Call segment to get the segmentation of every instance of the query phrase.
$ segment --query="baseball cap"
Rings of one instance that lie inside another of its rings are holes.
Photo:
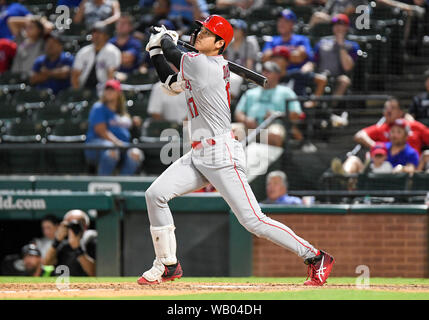
[[[265,70],[271,72],[281,73],[281,70],[278,64],[272,61],[268,61],[263,64],[263,70]]]
[[[285,19],[290,20],[294,22],[298,21],[297,20],[297,18],[295,14],[292,10],[288,9],[284,9],[279,13],[279,17],[283,17]]]
[[[22,257],[25,257],[26,255],[41,256],[41,252],[40,251],[35,244],[31,243],[32,244],[25,245],[22,249],[21,251]]]
[[[247,30],[248,26],[246,22],[244,20],[240,19],[232,19],[229,21],[233,28],[238,29],[245,31]]]
[[[337,24],[335,23],[340,23],[348,25],[350,25],[350,21],[347,15],[343,14],[337,14],[331,19],[332,23]]]
[[[285,58],[287,60],[289,60],[290,54],[290,53],[289,49],[285,46],[275,46],[272,52],[272,56],[277,56]]]
[[[114,89],[116,91],[121,91],[121,85],[120,81],[119,81],[115,79],[111,79],[107,81],[105,85],[105,89],[110,88]]]
[[[407,133],[408,134],[410,129],[409,128],[409,127],[405,119],[401,118],[397,119],[391,124],[391,127],[396,126],[403,128]]]
[[[378,143],[377,142],[373,148],[372,146],[370,153],[372,158],[373,157],[376,155],[387,155],[387,150],[384,144],[379,142]]]

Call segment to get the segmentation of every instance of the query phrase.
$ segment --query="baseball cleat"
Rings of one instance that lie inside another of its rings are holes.
[[[308,265],[307,279],[304,283],[304,285],[313,286],[322,286],[326,281],[332,269],[333,265],[335,261],[334,257],[325,252],[319,250],[319,254],[316,256],[305,260],[304,263]]]
[[[150,284],[158,284],[164,282],[170,281],[174,281],[174,280],[182,277],[183,273],[181,266],[179,262],[173,265],[163,265],[160,261],[156,259],[152,268],[144,273],[136,282],[141,285]]]

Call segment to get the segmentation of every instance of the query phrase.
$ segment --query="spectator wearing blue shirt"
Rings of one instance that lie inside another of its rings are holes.
[[[405,119],[401,118],[396,120],[391,126],[389,135],[391,140],[385,144],[386,148],[388,151],[388,156],[387,160],[392,164],[394,172],[404,172],[413,173],[416,169],[419,163],[419,156],[418,152],[407,143],[407,139],[410,131],[410,129]]]
[[[14,39],[14,37],[9,27],[7,22],[10,17],[14,17],[18,16],[23,17],[31,14],[29,10],[26,7],[19,3],[11,3],[8,5],[6,0],[1,0],[0,3],[0,38]]]
[[[287,195],[288,189],[288,182],[287,177],[285,173],[281,171],[272,171],[267,175],[266,180],[266,189],[267,199],[261,203],[268,204],[278,204],[295,205],[299,205],[303,204],[301,199],[299,197],[291,196]]]
[[[136,38],[132,36],[133,30],[134,20],[129,14],[123,13],[119,19],[116,23],[116,36],[109,41],[121,50],[121,65],[119,69],[119,72],[130,73],[138,69],[143,59],[141,42]]]
[[[33,73],[30,79],[30,84],[42,89],[51,89],[55,95],[60,91],[71,86],[70,80],[71,68],[75,58],[69,53],[63,52],[63,44],[58,33],[54,31],[50,33],[45,42],[45,55],[39,56],[36,60],[33,67]]]
[[[170,0],[171,7],[170,8],[170,12],[167,18],[175,20],[178,19],[182,19],[183,23],[187,25],[191,25],[196,20],[204,20],[209,14],[208,10],[208,6],[205,0]]]
[[[322,73],[331,78],[335,83],[335,88],[332,94],[340,96],[344,95],[351,84],[351,73],[354,67],[358,57],[359,46],[356,42],[345,39],[349,29],[350,21],[346,14],[336,14],[332,20],[333,27],[332,25],[333,36],[324,38],[322,39],[316,44],[315,49],[314,61],[317,72]]]
[[[285,9],[279,13],[277,20],[277,30],[279,34],[278,36],[273,36],[271,41],[265,43],[262,51],[263,53],[262,60],[265,61],[269,60],[272,56],[274,49],[279,46],[286,47],[290,52],[287,67],[287,81],[293,83],[293,89],[297,95],[302,96],[307,95],[306,89],[315,85],[318,89],[320,87],[319,83],[324,83],[326,77],[320,76],[312,72],[310,63],[313,59],[313,50],[309,38],[303,35],[298,35],[293,33],[294,25],[297,20],[295,13],[289,9]],[[312,101],[308,101],[303,106],[307,108],[316,106]],[[320,95],[321,91],[317,94]]]
[[[57,2],[57,6],[64,5],[70,8],[74,8],[79,7],[80,4],[82,0],[58,0]]]
[[[132,121],[126,109],[125,99],[121,90],[121,86],[119,81],[113,79],[106,82],[104,91],[100,102],[95,103],[90,111],[89,120],[89,125],[86,143],[107,146],[125,146],[129,144],[131,136],[130,129],[132,126]],[[103,150],[95,149],[89,149],[84,152],[88,163],[97,167],[98,175],[112,175],[117,167],[119,167],[119,175],[131,175],[136,173],[142,162],[144,156],[140,149],[135,148],[131,148],[126,150],[110,149]]]

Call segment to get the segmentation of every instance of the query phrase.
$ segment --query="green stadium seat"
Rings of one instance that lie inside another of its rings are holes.
[[[182,131],[182,126],[168,121],[163,121],[155,120],[151,118],[147,118],[144,122],[142,126],[142,137],[139,139],[144,142],[155,140],[149,138],[154,138],[159,139],[160,136],[163,130],[169,129],[173,129],[178,130],[181,135]]]
[[[128,111],[131,116],[139,116],[143,118],[147,118],[148,114],[147,112],[148,102],[149,96],[146,94],[137,99],[138,100],[128,100],[127,103],[127,107]]]
[[[61,103],[70,102],[75,102],[88,101],[90,104],[98,99],[97,94],[95,90],[83,89],[79,89],[69,88],[64,90],[63,90],[58,93],[55,98],[55,100],[61,102]]]
[[[37,121],[44,122],[45,126],[50,126],[58,121],[62,119],[72,119],[72,110],[65,104],[61,105],[56,102],[52,101],[47,104],[43,107],[38,109],[33,112],[33,119]]]
[[[358,177],[358,181],[357,186],[358,190],[407,190],[408,175],[407,173],[385,174],[379,174],[369,173],[367,174],[360,174]]]
[[[27,149],[10,149],[4,153],[5,163],[9,174],[13,173],[20,174],[40,173],[45,171],[42,165],[44,162],[44,154],[41,150]],[[2,143],[41,143],[46,133],[46,128],[41,123],[37,123],[30,120],[24,120],[18,119],[17,121],[8,123],[6,126],[6,132],[2,137]]]
[[[17,104],[21,104],[38,103],[42,102],[47,103],[53,100],[53,98],[52,91],[48,89],[49,90],[42,90],[37,88],[33,88],[29,87],[24,90],[15,92],[13,96],[12,97],[12,101]]]
[[[68,174],[85,173],[88,171],[88,167],[86,163],[83,150],[55,148],[57,149],[46,151],[46,158],[51,172],[61,174]],[[86,139],[87,122],[63,120],[57,123],[53,128],[51,134],[47,135],[47,143],[84,143]]]
[[[429,193],[429,173],[415,173],[412,178],[411,183],[411,190],[415,190],[428,191]]]
[[[7,85],[14,85],[22,83],[26,83],[28,82],[28,78],[26,75],[19,73],[12,73],[11,71],[7,71],[3,73],[2,73],[0,77],[0,84]]]

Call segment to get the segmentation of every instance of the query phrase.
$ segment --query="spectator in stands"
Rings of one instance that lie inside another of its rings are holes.
[[[298,197],[288,195],[288,182],[287,177],[285,173],[281,171],[272,171],[267,175],[266,180],[266,189],[267,199],[262,202],[264,204],[276,204],[295,205],[299,205],[303,204],[301,199]]]
[[[195,20],[204,20],[209,14],[208,10],[208,6],[205,0],[170,0],[171,5],[169,14],[168,19],[176,21],[176,20],[180,20],[186,25],[192,25]]]
[[[17,47],[16,43],[8,39],[4,38],[5,39],[0,39],[0,74],[5,72],[9,70],[11,67],[14,58],[16,54]]]
[[[350,74],[354,68],[358,55],[359,46],[356,42],[347,40],[346,37],[350,24],[349,18],[344,14],[337,14],[332,18],[333,28],[333,37],[328,37],[324,38],[317,43],[314,50],[314,60],[316,71],[324,74],[335,79],[336,85],[333,94],[340,96],[344,95],[346,91],[351,84]]]
[[[267,84],[265,88],[259,87],[254,88],[247,91],[241,96],[235,111],[235,120],[244,124],[247,129],[254,129],[259,125],[274,111],[282,112],[286,112],[286,99],[291,98],[296,98],[296,94],[289,88],[285,86],[279,85],[281,71],[279,66],[272,61],[268,61],[263,64],[263,74],[267,79]],[[296,122],[303,114],[299,101],[290,101],[288,104],[289,117],[290,121]],[[283,146],[284,132],[275,134],[269,134],[269,144],[279,146]],[[296,126],[293,126],[292,133],[297,139],[301,140],[302,136]]]
[[[42,259],[42,263],[44,263],[44,259],[46,255],[48,250],[52,244],[55,239],[55,235],[58,228],[60,222],[58,218],[54,215],[48,214],[42,218],[41,223],[42,232],[43,236],[42,238],[36,238],[32,241],[37,247],[40,251]]]
[[[55,239],[51,247],[48,252],[45,260],[47,264],[56,266],[63,265],[67,266],[70,272],[70,276],[96,276],[96,254],[97,232],[94,230],[89,230],[90,220],[87,214],[80,210],[71,210],[66,213],[56,233]]]
[[[161,20],[167,19],[170,11],[171,5],[170,0],[157,0],[150,4],[152,7],[152,11],[147,14],[143,14],[138,23],[136,30],[138,34],[136,35],[139,39],[144,40],[146,31],[150,26],[156,25]],[[141,0],[140,2],[140,6],[144,6],[148,5],[145,0],[143,5]],[[168,27],[166,26],[168,30]]]
[[[376,2],[389,6],[393,8],[397,8],[401,10],[405,11],[411,16],[415,15],[419,16],[423,16],[425,12],[425,9],[423,8],[424,4],[424,0],[406,0],[402,1],[388,0],[377,0]]]
[[[26,276],[43,277],[48,277],[52,275],[54,271],[54,266],[46,266],[42,264],[41,252],[35,244],[28,244],[23,247],[21,251]]]
[[[312,71],[311,66],[308,62],[313,59],[313,50],[310,41],[307,36],[294,34],[294,25],[297,20],[297,18],[294,12],[288,9],[284,9],[279,15],[277,19],[277,30],[279,34],[278,36],[274,36],[270,42],[266,42],[263,48],[263,53],[262,60],[265,61],[271,58],[274,48],[278,46],[286,46],[290,53],[287,68],[288,77],[294,82],[294,91],[299,95],[307,95],[306,88],[313,85],[315,82],[317,85],[317,89],[320,90],[320,86],[319,82],[322,83],[325,81],[322,77],[316,77]],[[307,107],[313,107],[317,104],[310,102],[304,106]],[[322,94],[324,92],[318,92],[318,94]]]
[[[333,17],[338,14],[343,14],[347,16],[350,16],[354,14],[357,6],[365,3],[367,1],[357,0],[327,0],[325,5],[322,11],[316,11],[312,16],[309,23],[309,28],[313,28],[316,24],[326,23],[324,24],[330,23]]]
[[[25,17],[31,15],[30,11],[24,6],[21,3],[17,2],[10,3],[6,0],[0,0],[0,38],[12,39],[17,36],[12,33],[8,24],[9,18],[14,17]]]
[[[84,22],[87,30],[90,30],[97,22],[107,27],[114,24],[119,18],[121,14],[120,5],[119,1],[115,0],[82,0],[74,17],[73,22],[78,24]]]
[[[425,124],[429,124],[429,71],[428,69],[425,73],[425,87],[426,91],[417,95],[413,98],[413,100],[412,104],[409,109],[409,114],[414,117],[415,120],[424,122]]]
[[[42,89],[51,89],[55,95],[56,94],[61,91],[70,87],[70,75],[74,60],[74,56],[69,53],[63,51],[63,43],[59,35],[55,30],[48,35],[45,41],[45,54],[37,58],[33,67],[33,73],[30,79],[30,84]]]
[[[419,157],[418,152],[407,143],[407,139],[410,134],[410,128],[407,121],[402,118],[396,120],[390,125],[389,138],[389,142],[384,143],[387,153],[387,159],[393,168],[393,172],[406,172],[411,174],[415,172],[419,162]],[[354,156],[349,156],[342,166],[343,171],[337,171],[338,165],[332,165],[332,170],[336,173],[344,173],[349,174],[362,172],[364,169],[364,165],[358,157]],[[374,152],[379,148],[379,144],[375,144],[371,151]]]
[[[259,8],[264,5],[264,0],[216,0],[216,8],[222,9],[225,8],[240,8],[246,10],[252,10],[258,8]]]
[[[362,129],[355,134],[354,139],[356,142],[367,148],[370,148],[374,146],[376,142],[389,142],[390,129],[395,120],[402,118],[407,119],[407,116],[401,108],[399,101],[395,98],[390,98],[385,102],[383,114],[384,116],[384,121],[380,124],[376,124]],[[417,121],[411,120],[406,120],[410,131],[408,137],[408,144],[419,153],[421,152],[423,146],[429,145],[429,128]]]
[[[258,60],[258,56],[260,52],[260,48],[256,38],[251,36],[247,36],[247,24],[244,20],[238,19],[231,19],[230,22],[234,30],[234,36],[233,40],[226,50],[225,53],[225,57],[229,60],[238,64],[246,67],[250,69],[254,70],[255,64]]]
[[[142,46],[141,42],[132,35],[134,27],[134,21],[131,15],[124,12],[116,23],[116,36],[109,41],[121,50],[121,65],[118,71],[125,73],[130,73],[134,71],[138,71],[138,69],[142,61]]]
[[[44,53],[44,41],[45,33],[52,31],[52,24],[44,18],[34,17],[12,17],[8,19],[8,24],[11,31],[15,37],[15,41],[17,44],[17,51],[12,64],[11,71],[14,73],[20,73],[26,76],[30,76],[35,60]]]
[[[419,164],[416,171],[419,172],[429,173],[429,149],[428,149],[424,151],[423,152],[420,159]]]
[[[97,24],[91,28],[92,40],[92,44],[86,46],[82,48],[77,52],[73,66],[71,76],[71,81],[72,87],[76,89],[81,88],[92,89],[97,88],[100,95],[107,80],[114,78],[115,71],[121,66],[121,52],[116,46],[108,42],[109,38],[109,34],[105,25]]]
[[[166,94],[163,91],[161,82],[157,82],[152,88],[149,99],[148,106],[148,112],[153,119],[158,120],[163,120],[176,123],[182,125],[187,116],[187,112],[188,108],[184,92],[174,96]],[[173,70],[175,69],[173,65],[171,65]]]
[[[127,112],[126,107],[125,99],[121,90],[120,82],[116,80],[108,80],[100,102],[95,103],[90,112],[89,119],[89,124],[86,143],[109,146],[125,146],[129,144],[130,140],[130,129],[134,123]],[[143,154],[140,149],[134,148],[129,149],[120,151],[118,149],[96,150],[86,150],[85,155],[88,162],[93,165],[98,167],[98,175],[111,175],[119,164],[121,175],[132,175],[138,170],[143,160]]]
[[[293,73],[291,78],[287,71],[287,67],[289,63],[290,55],[289,49],[285,46],[275,46],[269,59],[269,60],[277,63],[280,67],[282,71],[280,83],[284,84],[292,88],[297,95],[302,96],[307,95],[306,91],[305,82],[299,81],[296,83],[293,78]],[[308,77],[313,79],[315,85],[315,89],[313,93],[313,97],[318,97],[323,95],[325,87],[327,83],[327,77],[322,74],[311,72],[308,73]],[[307,101],[304,103],[304,107],[309,108],[313,107],[317,104],[313,101]]]
[[[57,6],[64,5],[70,8],[75,8],[79,7],[80,4],[82,0],[58,0],[57,2]]]

